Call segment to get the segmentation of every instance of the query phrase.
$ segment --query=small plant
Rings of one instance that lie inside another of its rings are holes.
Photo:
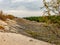
[[[4,29],[4,27],[2,26],[0,26],[0,29]]]
[[[6,17],[10,19],[14,19],[16,17],[12,15],[7,15]]]
[[[32,37],[37,38],[39,35],[39,33],[29,30],[26,30],[26,32],[32,36]]]

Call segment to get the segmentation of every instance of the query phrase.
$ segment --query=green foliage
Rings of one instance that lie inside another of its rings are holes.
[[[42,22],[46,22],[45,21],[42,17],[26,17],[23,19],[26,19],[32,21]]]
[[[45,22],[46,23],[47,22],[52,23],[56,23],[60,24],[60,16],[43,16],[41,17],[25,17],[24,19],[30,20],[33,21],[41,22]],[[47,17],[47,18],[46,19],[46,17]]]

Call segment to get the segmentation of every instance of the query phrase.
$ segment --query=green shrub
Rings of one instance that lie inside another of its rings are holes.
[[[51,23],[56,23],[60,24],[60,16],[43,16],[41,17],[25,17],[24,19],[30,20],[33,21],[41,22],[45,22],[46,24],[46,22]]]

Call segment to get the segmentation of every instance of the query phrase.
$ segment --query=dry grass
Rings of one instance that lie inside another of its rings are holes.
[[[4,29],[4,27],[2,26],[0,26],[0,29]]]

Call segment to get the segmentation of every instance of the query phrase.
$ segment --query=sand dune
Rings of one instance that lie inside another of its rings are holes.
[[[46,42],[45,42],[34,39],[20,34],[10,33],[1,33],[0,31],[0,45],[54,45]]]

